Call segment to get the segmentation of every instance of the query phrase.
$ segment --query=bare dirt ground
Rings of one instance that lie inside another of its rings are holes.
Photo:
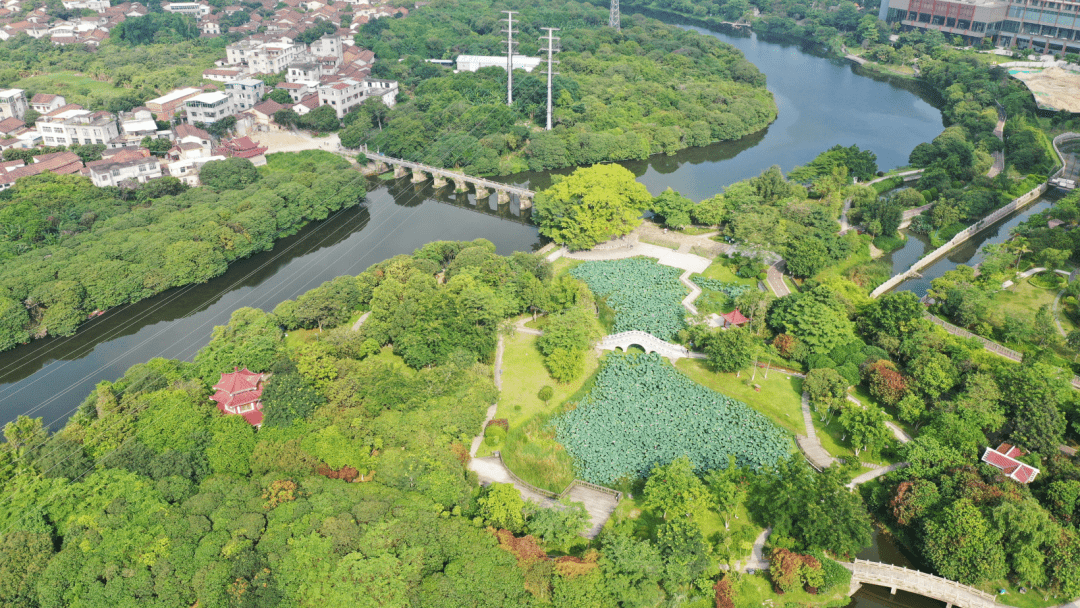
[[[1012,75],[1025,83],[1029,89],[1034,93],[1036,102],[1041,106],[1057,110],[1063,110],[1071,112],[1080,112],[1080,74],[1057,67],[1052,67],[1039,71],[1019,72]]]
[[[284,152],[293,152],[312,149],[320,149],[335,152],[340,148],[340,142],[337,134],[330,134],[326,136],[317,138],[305,133],[288,131],[271,131],[269,132],[258,132],[251,135],[251,139],[268,148],[267,153]]]

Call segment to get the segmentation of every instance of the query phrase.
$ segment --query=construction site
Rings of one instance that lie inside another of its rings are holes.
[[[1071,112],[1075,113],[1080,112],[1080,73],[1054,66],[1043,69],[1022,67],[1009,69],[1009,74],[1023,82],[1033,94],[1036,102],[1040,109]]]

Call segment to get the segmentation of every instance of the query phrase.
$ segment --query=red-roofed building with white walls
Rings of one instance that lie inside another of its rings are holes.
[[[261,399],[263,383],[267,375],[253,372],[246,368],[242,369],[234,368],[234,373],[221,373],[221,380],[212,387],[216,392],[209,398],[217,403],[217,408],[225,415],[240,415],[251,424],[257,427],[262,425],[263,417]]]
[[[1030,465],[1021,462],[1017,459],[1025,453],[1018,448],[1003,442],[997,449],[987,447],[982,457],[982,461],[1003,471],[1007,477],[1024,484],[1029,483],[1035,479],[1040,470]]]

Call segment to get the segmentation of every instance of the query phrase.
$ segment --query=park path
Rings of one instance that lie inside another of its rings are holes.
[[[696,316],[699,310],[694,306],[693,302],[700,296],[702,292],[701,288],[691,281],[690,278],[693,273],[689,270],[687,270],[678,278],[686,287],[690,289],[690,293],[682,300],[682,304],[691,314]]]
[[[367,319],[371,313],[369,312],[362,314],[360,318],[352,325],[351,330],[357,332]]]
[[[902,444],[912,441],[912,437],[905,432],[900,426],[893,421],[886,419],[885,424],[890,430],[894,437]],[[848,394],[845,399],[861,407],[864,407],[861,401],[852,395]]]
[[[813,423],[813,415],[810,407],[808,394],[805,390],[802,394],[801,403],[806,435],[796,434],[796,442],[808,461],[819,470],[823,470],[837,461],[822,445],[817,435]]]
[[[869,471],[859,475],[854,478],[845,486],[852,490],[859,485],[877,478],[893,471],[909,466],[910,465],[906,462],[892,464],[887,466],[878,466]]]
[[[997,151],[992,153],[994,161],[991,168],[987,172],[986,176],[992,178],[1000,174],[1004,169],[1004,151]],[[1006,120],[1006,115],[1002,107],[998,105],[997,109],[998,115],[998,120],[993,131],[994,136],[1003,142],[1003,130]]]
[[[767,283],[770,288],[777,297],[783,297],[789,295],[791,292],[784,280],[780,267],[784,265],[784,261],[780,260],[767,268]]]
[[[529,322],[533,319],[526,317],[514,323],[515,332],[531,335],[542,336],[544,331],[525,326]]]
[[[497,401],[490,405],[486,413],[485,420],[478,435],[473,438],[470,447],[470,469],[472,469],[472,462],[475,458],[477,452],[484,438],[484,433],[489,422],[494,419],[497,413]],[[504,339],[500,334],[497,344],[493,374],[493,381],[496,389],[501,391],[502,384],[501,380],[504,349]]]
[[[764,554],[764,546],[772,530],[771,526],[764,529],[756,538],[753,544],[749,561],[744,565],[737,564],[736,570],[743,572],[747,572],[750,570],[759,571],[768,569],[769,563]]]

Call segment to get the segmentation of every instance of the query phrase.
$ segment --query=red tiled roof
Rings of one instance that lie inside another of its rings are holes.
[[[276,112],[286,107],[273,100],[268,100],[255,105],[252,109],[267,116],[271,116]]]
[[[10,117],[0,121],[0,132],[5,134],[10,133],[25,126],[25,122],[14,117]]]
[[[53,94],[38,93],[33,96],[30,103],[50,103],[56,99],[57,95]]]
[[[729,313],[724,313],[722,316],[727,322],[733,325],[739,325],[745,323],[749,321],[738,309],[736,309]]]
[[[82,109],[84,108],[78,104],[67,104],[45,114],[46,117],[51,117],[60,114],[69,110]]]
[[[1002,470],[1006,476],[1021,483],[1028,483],[1037,476],[1039,470],[1031,466],[1016,460],[1014,456],[1023,456],[1023,451],[1018,448],[1004,442],[996,450],[988,446],[982,457],[982,461]]]
[[[227,394],[232,395],[242,391],[247,391],[257,389],[261,374],[252,372],[246,368],[229,373],[222,373],[220,382],[211,387],[220,392],[223,391]]]
[[[15,183],[18,178],[36,175],[49,171],[61,175],[77,173],[82,169],[83,165],[78,156],[72,152],[63,152],[36,157],[36,159],[47,158],[46,160],[10,170],[5,174],[0,175],[0,183]]]
[[[181,124],[174,127],[174,132],[177,138],[180,139],[191,136],[197,137],[202,140],[210,140],[211,136],[205,130],[186,124]]]

